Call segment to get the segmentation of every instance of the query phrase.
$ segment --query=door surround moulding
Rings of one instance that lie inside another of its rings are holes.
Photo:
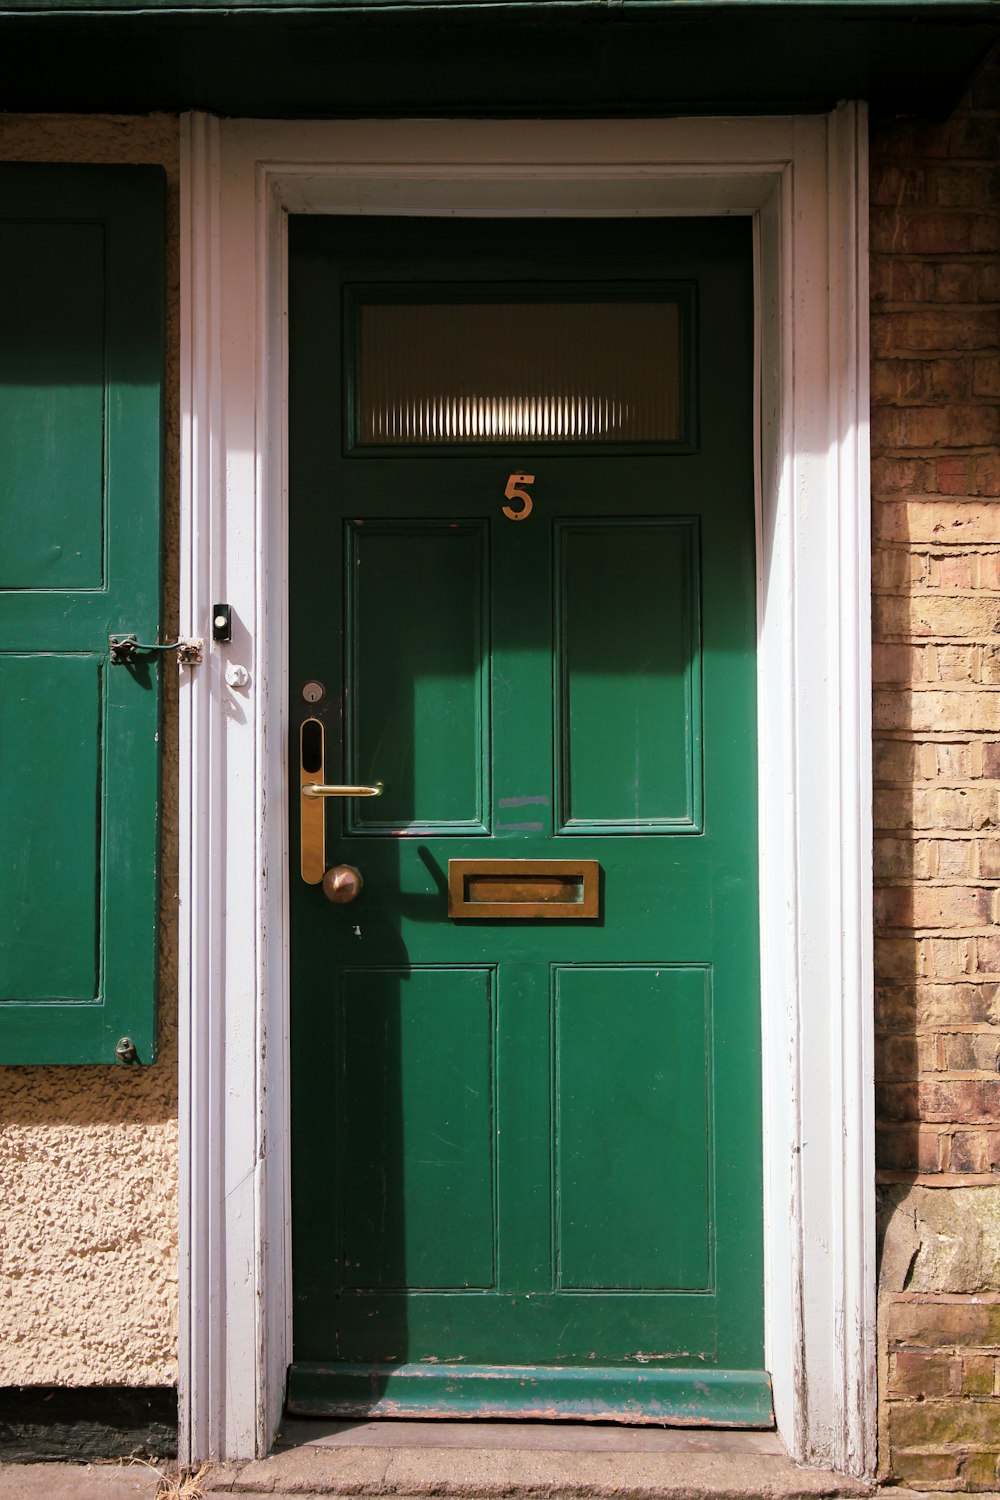
[[[212,601],[233,603],[233,643],[208,648],[203,666],[183,672],[180,700],[180,1400],[182,1457],[250,1457],[268,1452],[279,1420],[290,1347],[287,968],[285,231],[288,212],[524,215],[751,214],[756,224],[759,428],[758,617],[766,1346],[779,1430],[794,1458],[863,1476],[873,1473],[875,1450],[875,1310],[867,268],[867,124],[864,105],[845,104],[827,116],[643,121],[222,121],[199,113],[182,117],[181,292],[181,631],[209,639]]]

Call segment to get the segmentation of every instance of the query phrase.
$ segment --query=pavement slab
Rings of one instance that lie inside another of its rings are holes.
[[[0,1500],[154,1500],[162,1477],[158,1471],[141,1463],[125,1464],[76,1464],[60,1463],[0,1464]]]

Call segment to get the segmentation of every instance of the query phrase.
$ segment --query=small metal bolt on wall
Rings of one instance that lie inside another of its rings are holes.
[[[115,1048],[116,1059],[123,1064],[130,1065],[139,1063],[138,1054],[135,1044],[131,1038],[126,1036],[119,1039]]]

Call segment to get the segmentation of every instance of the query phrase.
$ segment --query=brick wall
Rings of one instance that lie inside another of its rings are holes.
[[[952,118],[940,125],[901,123],[875,128],[871,152],[874,652],[878,1175],[883,1246],[880,1279],[880,1459],[883,1471],[916,1488],[1000,1490],[1000,759],[1000,59],[997,55]]]

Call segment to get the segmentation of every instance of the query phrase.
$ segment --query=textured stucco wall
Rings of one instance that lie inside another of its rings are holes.
[[[176,1031],[176,680],[165,672],[160,1061],[148,1068],[77,1067],[0,1069],[0,1385],[164,1385],[176,1380],[177,1072]],[[168,176],[167,318],[168,334],[165,544],[165,620],[168,631],[177,623],[178,404],[177,400],[178,242],[178,124],[175,117],[113,118],[58,116],[0,116],[0,160],[162,163]]]

